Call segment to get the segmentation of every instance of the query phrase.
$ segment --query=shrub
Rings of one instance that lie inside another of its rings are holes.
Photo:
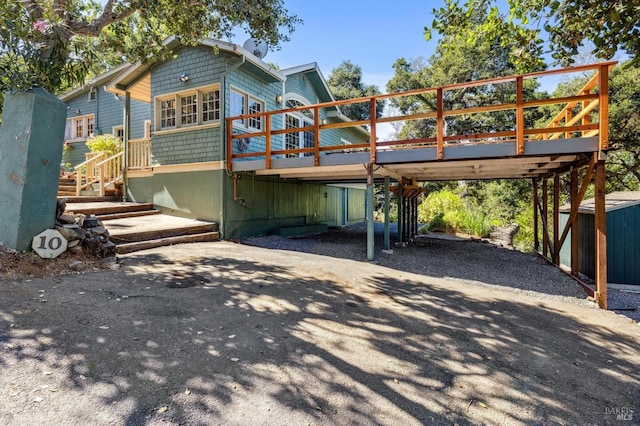
[[[109,157],[123,151],[123,145],[122,141],[118,138],[111,134],[104,134],[97,136],[91,136],[86,143],[86,144],[92,152],[106,152]]]

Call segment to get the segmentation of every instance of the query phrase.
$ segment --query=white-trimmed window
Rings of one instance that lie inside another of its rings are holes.
[[[235,116],[260,113],[264,112],[264,101],[239,90],[232,88],[230,92],[230,116]],[[260,116],[246,119],[239,119],[234,121],[234,126],[259,131],[264,128],[264,117]]]
[[[88,93],[88,102],[93,102],[97,100],[97,89],[94,87],[93,89],[92,87]]]
[[[285,134],[284,143],[284,149],[293,149],[312,148],[314,145],[314,132],[309,130],[303,130]],[[313,117],[313,112],[310,108],[309,110],[302,110],[297,112],[285,114],[285,128],[289,129],[313,126],[314,122]],[[293,108],[306,105],[298,100],[294,99],[288,99],[285,108]],[[287,158],[302,156],[312,156],[314,153],[303,153],[299,154],[287,154]]]
[[[124,141],[124,127],[122,126],[114,126],[112,132],[113,136],[114,136],[122,141]]]
[[[79,140],[86,139],[94,133],[94,122],[95,118],[94,114],[88,114],[69,118],[67,119],[65,133],[65,140]]]
[[[219,85],[193,89],[186,91],[156,97],[155,103],[156,107],[156,123],[155,127],[156,131],[169,130],[183,128],[188,128],[219,123],[220,119],[220,96]]]

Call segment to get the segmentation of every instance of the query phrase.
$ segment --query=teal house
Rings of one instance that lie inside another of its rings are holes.
[[[123,140],[125,148],[121,160],[122,177],[123,197],[126,201],[151,203],[163,213],[219,223],[222,239],[272,233],[291,235],[320,231],[330,226],[343,226],[363,221],[365,216],[365,192],[362,184],[333,185],[326,182],[312,182],[269,176],[259,176],[252,172],[230,173],[225,168],[228,129],[233,135],[261,132],[268,125],[272,129],[301,129],[277,135],[270,144],[289,151],[281,157],[309,156],[304,149],[314,145],[313,109],[304,110],[304,106],[335,100],[321,72],[315,63],[282,70],[278,70],[241,46],[214,40],[204,40],[197,46],[184,46],[174,37],[166,41],[175,54],[171,60],[146,64],[125,64],[60,97],[68,106],[68,114],[63,164],[73,167],[83,164],[90,155],[85,143],[90,135],[110,133]],[[336,128],[322,135],[321,144],[349,146],[366,143],[370,136],[365,127]],[[235,154],[265,151],[265,137],[235,138],[232,147]],[[225,118],[284,109],[267,124],[263,117],[250,117],[233,121],[233,128],[227,129]],[[337,107],[320,110],[323,123],[336,123],[349,121]]]

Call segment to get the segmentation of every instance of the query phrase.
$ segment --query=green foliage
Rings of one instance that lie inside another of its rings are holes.
[[[122,141],[118,138],[111,134],[102,134],[104,135],[92,136],[87,140],[86,144],[92,152],[106,152],[109,157],[123,151],[123,145]]]
[[[472,15],[465,17],[464,25],[460,27],[442,28],[442,37],[434,54],[428,60],[420,59],[410,62],[403,58],[397,60],[394,65],[395,75],[387,84],[387,91],[392,92],[406,91],[516,74],[519,70],[511,56],[511,51],[517,47],[514,40],[504,39],[500,34],[492,33],[474,36],[474,43],[468,43],[466,38],[472,36],[477,26],[482,24],[493,11],[478,6]],[[515,102],[515,83],[502,83],[498,84],[445,91],[443,101],[445,110],[452,110]],[[445,122],[445,131],[447,135],[485,133],[497,131],[512,130],[515,125],[515,112],[510,110],[470,114],[464,114],[446,117]],[[436,108],[435,94],[429,94],[391,99],[391,105],[404,114],[415,114],[433,112]],[[436,119],[410,120],[399,132],[401,138],[433,137],[436,133]],[[543,109],[527,108],[525,112],[525,125],[531,126],[546,113]],[[543,96],[537,91],[538,83],[534,80],[527,80],[524,87],[526,99],[534,99]],[[541,70],[544,66],[541,60],[529,65],[526,71]],[[489,4],[483,0],[479,4]]]
[[[427,198],[418,206],[418,221],[427,224],[424,230],[462,232],[481,237],[488,235],[491,228],[491,220],[473,200],[463,199],[451,190],[440,190],[429,194]]]
[[[194,44],[205,37],[232,38],[234,28],[244,28],[251,36],[267,41],[272,48],[277,48],[280,42],[288,40],[288,35],[300,21],[295,15],[290,15],[281,0],[254,0],[250,4],[233,0],[222,0],[203,2],[188,0],[112,0],[103,5],[91,0],[45,1],[0,1],[0,45],[3,54],[0,58],[0,92],[28,88],[36,84],[54,93],[62,88],[82,83],[87,76],[124,60],[149,62],[170,54],[162,42],[169,35],[177,35],[184,44]]]
[[[593,45],[593,54],[599,58],[611,59],[620,48],[629,54],[636,65],[640,63],[640,0],[613,0],[604,2],[600,0],[575,0],[571,1],[545,0],[508,0],[509,11],[500,11],[497,0],[478,0],[466,2],[463,6],[458,0],[447,0],[445,7],[435,10],[432,28],[425,28],[425,36],[428,41],[434,31],[442,35],[453,34],[455,39],[461,40],[471,46],[476,45],[479,38],[500,36],[502,47],[510,46],[511,59],[521,72],[539,64],[545,45],[549,47],[553,58],[564,65],[570,65],[585,42],[590,41]],[[487,10],[491,10],[483,18],[481,24],[471,27],[473,19]],[[539,30],[544,27],[545,33]]]
[[[367,85],[362,82],[362,72],[361,67],[353,64],[348,60],[342,62],[337,68],[333,69],[327,81],[332,92],[337,100],[342,100],[373,96],[381,94],[379,88],[374,85]],[[368,102],[343,105],[340,108],[344,115],[353,120],[366,120],[370,119],[370,106]],[[376,118],[382,117],[385,104],[384,99],[376,102]]]
[[[462,201],[458,195],[448,190],[439,191],[430,193],[427,197],[418,207],[418,221],[424,223],[431,223],[436,218],[443,215],[447,212],[452,211],[459,211],[462,207]]]

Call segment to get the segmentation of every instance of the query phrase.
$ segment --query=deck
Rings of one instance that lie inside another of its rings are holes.
[[[374,164],[374,179],[389,177],[396,180],[408,179],[422,181],[466,179],[541,178],[587,165],[592,154],[608,150],[608,74],[615,61],[596,64],[464,83],[306,106],[227,118],[227,168],[228,172],[254,172],[258,175],[277,175],[281,177],[332,182],[343,181],[365,181],[368,173],[362,164]],[[564,74],[573,75],[592,71],[593,77],[573,96],[558,98],[529,99],[525,82]],[[446,134],[446,121],[459,117],[499,113],[507,120],[502,131],[468,134]],[[383,123],[404,123],[420,119],[434,130],[434,136],[400,140],[381,140],[376,136],[378,126]],[[436,107],[419,113],[376,118],[376,101],[411,97],[429,99]],[[457,108],[450,100],[464,95],[465,91],[498,89],[512,92],[513,102]],[[338,106],[364,103],[370,106],[371,120],[329,122],[325,117],[330,117]],[[331,145],[324,135],[333,130],[355,128],[369,132],[368,142]],[[525,113],[528,109],[557,104],[560,112],[543,127],[526,126]],[[278,128],[276,118],[288,113],[303,113],[313,117],[313,124],[285,129]],[[233,122],[240,119],[256,119],[263,123],[261,131],[234,134]],[[287,137],[301,132],[314,141],[312,146],[292,148],[286,143]],[[264,149],[247,151],[238,141],[248,141]]]

